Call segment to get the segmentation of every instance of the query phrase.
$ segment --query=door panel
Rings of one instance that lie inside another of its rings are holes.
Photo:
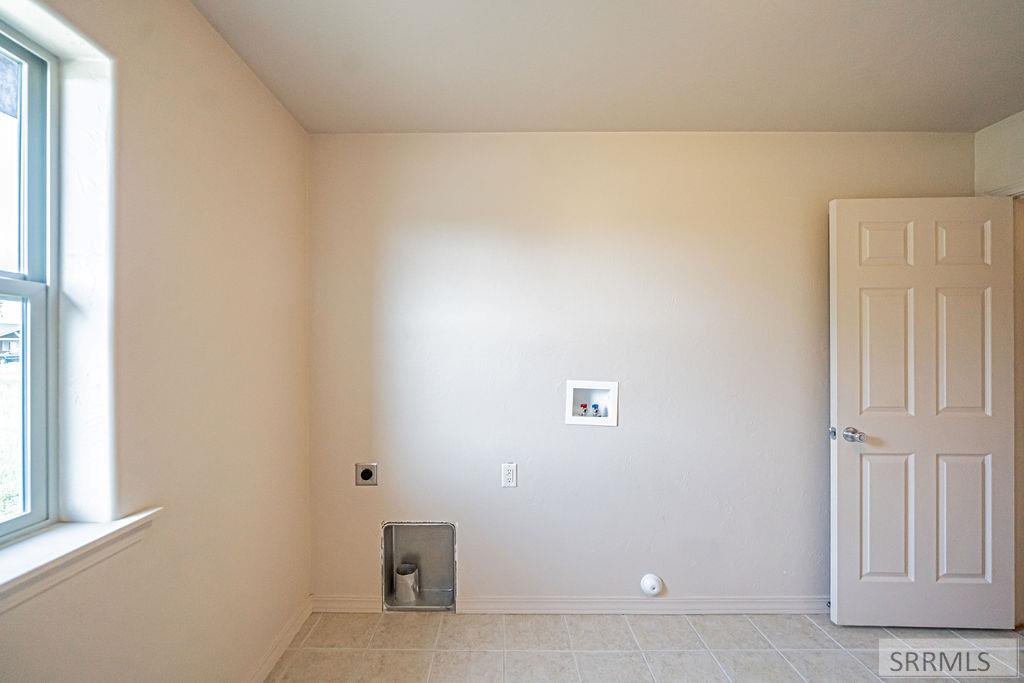
[[[864,222],[860,224],[861,242],[861,265],[869,266],[890,265],[913,265],[913,223],[901,222]]]
[[[938,454],[938,484],[939,562],[938,581],[966,581],[979,582],[990,581],[991,519],[991,454]]]
[[[832,620],[841,624],[1008,628],[1013,627],[1013,417],[1012,204],[1008,198],[834,200],[830,205],[830,307],[831,415],[838,432],[852,426],[865,435],[863,442],[832,441]]]
[[[991,221],[947,221],[937,223],[937,253],[936,262],[941,265],[991,265]]]
[[[937,292],[937,392],[939,413],[969,413],[990,415],[991,343],[990,337],[991,287],[939,288]]]
[[[861,379],[862,413],[874,412],[904,414],[913,414],[913,347],[914,330],[913,321],[913,290],[906,288],[867,288],[861,290]]]
[[[861,476],[862,514],[861,526],[862,580],[908,581],[913,579],[914,498],[912,469],[913,465],[912,454],[863,453],[861,457]]]

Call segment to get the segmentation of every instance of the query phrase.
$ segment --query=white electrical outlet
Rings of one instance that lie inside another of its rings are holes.
[[[501,473],[502,473],[501,484],[502,487],[517,487],[517,465],[514,463],[503,463]]]

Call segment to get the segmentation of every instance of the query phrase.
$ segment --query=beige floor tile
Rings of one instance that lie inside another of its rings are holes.
[[[313,614],[307,619],[265,681],[272,683],[279,681],[388,681],[398,683],[432,681],[579,681],[652,681],[652,672],[658,681],[714,680],[753,681],[843,681],[876,680],[879,639],[897,638],[917,647],[993,647],[1001,639],[1010,639],[1018,645],[993,663],[993,674],[1007,673],[1024,641],[1017,632],[982,629],[957,630],[910,628],[838,627],[824,615],[700,615],[688,617],[669,615],[469,615],[426,613]],[[952,681],[952,677],[915,678],[915,682]],[[963,680],[980,682],[990,679],[973,677]],[[705,642],[715,653],[704,651]]]
[[[978,629],[955,629],[954,632],[959,636],[977,645],[983,646],[987,645],[992,646],[997,646],[1001,645],[1003,641],[1015,641],[1019,644],[1020,640],[1016,632],[1012,630]]]
[[[355,613],[325,613],[312,629],[305,641],[304,647],[332,647],[352,649],[365,649],[368,645],[374,630],[383,616],[378,613],[367,614]]]
[[[560,615],[506,615],[504,619],[505,633],[505,647],[509,650],[570,650],[568,634],[564,617]]]
[[[774,647],[781,649],[839,649],[839,645],[803,615],[751,615],[750,619]]]
[[[627,624],[625,617],[620,615],[568,615],[566,619],[571,645],[574,650],[636,650],[637,646]]]
[[[962,646],[963,640],[950,630],[946,629],[918,628],[908,627],[887,627],[888,631],[911,647],[921,647],[925,648],[940,647],[953,647]]]
[[[502,615],[480,614],[443,614],[436,650],[504,650],[504,639],[502,619]]]
[[[425,651],[367,651],[363,656],[363,661],[361,669],[362,680],[395,683],[421,683],[427,681],[433,653]]]
[[[442,614],[434,613],[384,613],[381,618],[370,642],[370,649],[432,649],[435,645],[436,639],[442,618]]]
[[[706,651],[700,652],[647,652],[647,659],[656,679],[660,683],[669,683],[689,681],[727,681],[728,679],[710,653]]]
[[[642,654],[625,652],[577,652],[576,657],[583,682],[608,683],[629,683],[643,681],[653,681],[647,664]]]
[[[866,669],[857,659],[847,652],[839,650],[798,650],[794,651],[783,651],[783,655],[804,678],[811,682],[829,682],[840,683],[860,681],[876,681],[877,677]]]
[[[362,658],[366,652],[353,650],[297,650],[293,659],[282,676],[281,681],[358,681],[362,679]]]
[[[844,626],[838,626],[832,623],[828,615],[816,614],[808,616],[811,620],[842,646],[849,649],[877,649],[879,640],[893,637],[885,629],[878,627]]]
[[[1019,655],[1019,650],[1008,650],[992,649],[990,657],[986,658],[987,664],[990,668],[989,672],[993,677],[998,676],[1018,676],[1021,672],[1018,659]]]
[[[701,641],[685,616],[679,615],[630,615],[627,620],[642,650],[698,650],[703,649]]]
[[[481,682],[502,680],[503,663],[502,652],[439,651],[434,654],[430,675],[430,681],[452,682],[468,681]]]
[[[275,683],[280,680],[284,672],[288,665],[295,656],[297,652],[296,650],[286,650],[279,660],[276,662],[274,667],[265,679],[265,683]]]
[[[793,668],[777,651],[749,651],[727,650],[714,653],[729,677],[735,683],[755,682],[762,683],[775,683],[787,681],[801,681],[800,677]]]
[[[771,649],[769,644],[745,616],[741,615],[696,615],[688,617],[697,632],[709,648],[713,650],[738,649]]]
[[[307,619],[304,622],[290,643],[289,648],[296,648],[300,647],[312,628],[323,615],[320,613],[311,613]]]
[[[506,683],[519,682],[554,683],[579,681],[575,660],[571,652],[515,651],[517,652],[506,652],[504,656],[504,679]]]
[[[876,674],[879,670],[878,663],[879,653],[877,648],[873,649],[861,650],[850,650],[849,652],[866,666],[872,673]],[[931,677],[913,678],[909,679],[904,677],[894,678],[882,678],[883,681],[906,681],[910,680],[914,683],[950,683],[951,678],[941,677]]]

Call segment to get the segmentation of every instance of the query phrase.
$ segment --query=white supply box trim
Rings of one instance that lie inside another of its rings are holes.
[[[603,426],[614,427],[618,426],[618,381],[582,380],[571,380],[566,380],[565,425]],[[575,415],[576,402],[574,397],[576,390],[596,390],[608,393],[605,407],[606,415],[602,416],[579,416]]]

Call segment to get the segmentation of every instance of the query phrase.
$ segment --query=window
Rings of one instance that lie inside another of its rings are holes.
[[[53,480],[48,443],[50,348],[47,338],[52,318],[51,265],[49,226],[49,190],[47,142],[49,129],[48,61],[29,49],[0,24],[0,539],[49,521],[52,501],[50,491]]]

